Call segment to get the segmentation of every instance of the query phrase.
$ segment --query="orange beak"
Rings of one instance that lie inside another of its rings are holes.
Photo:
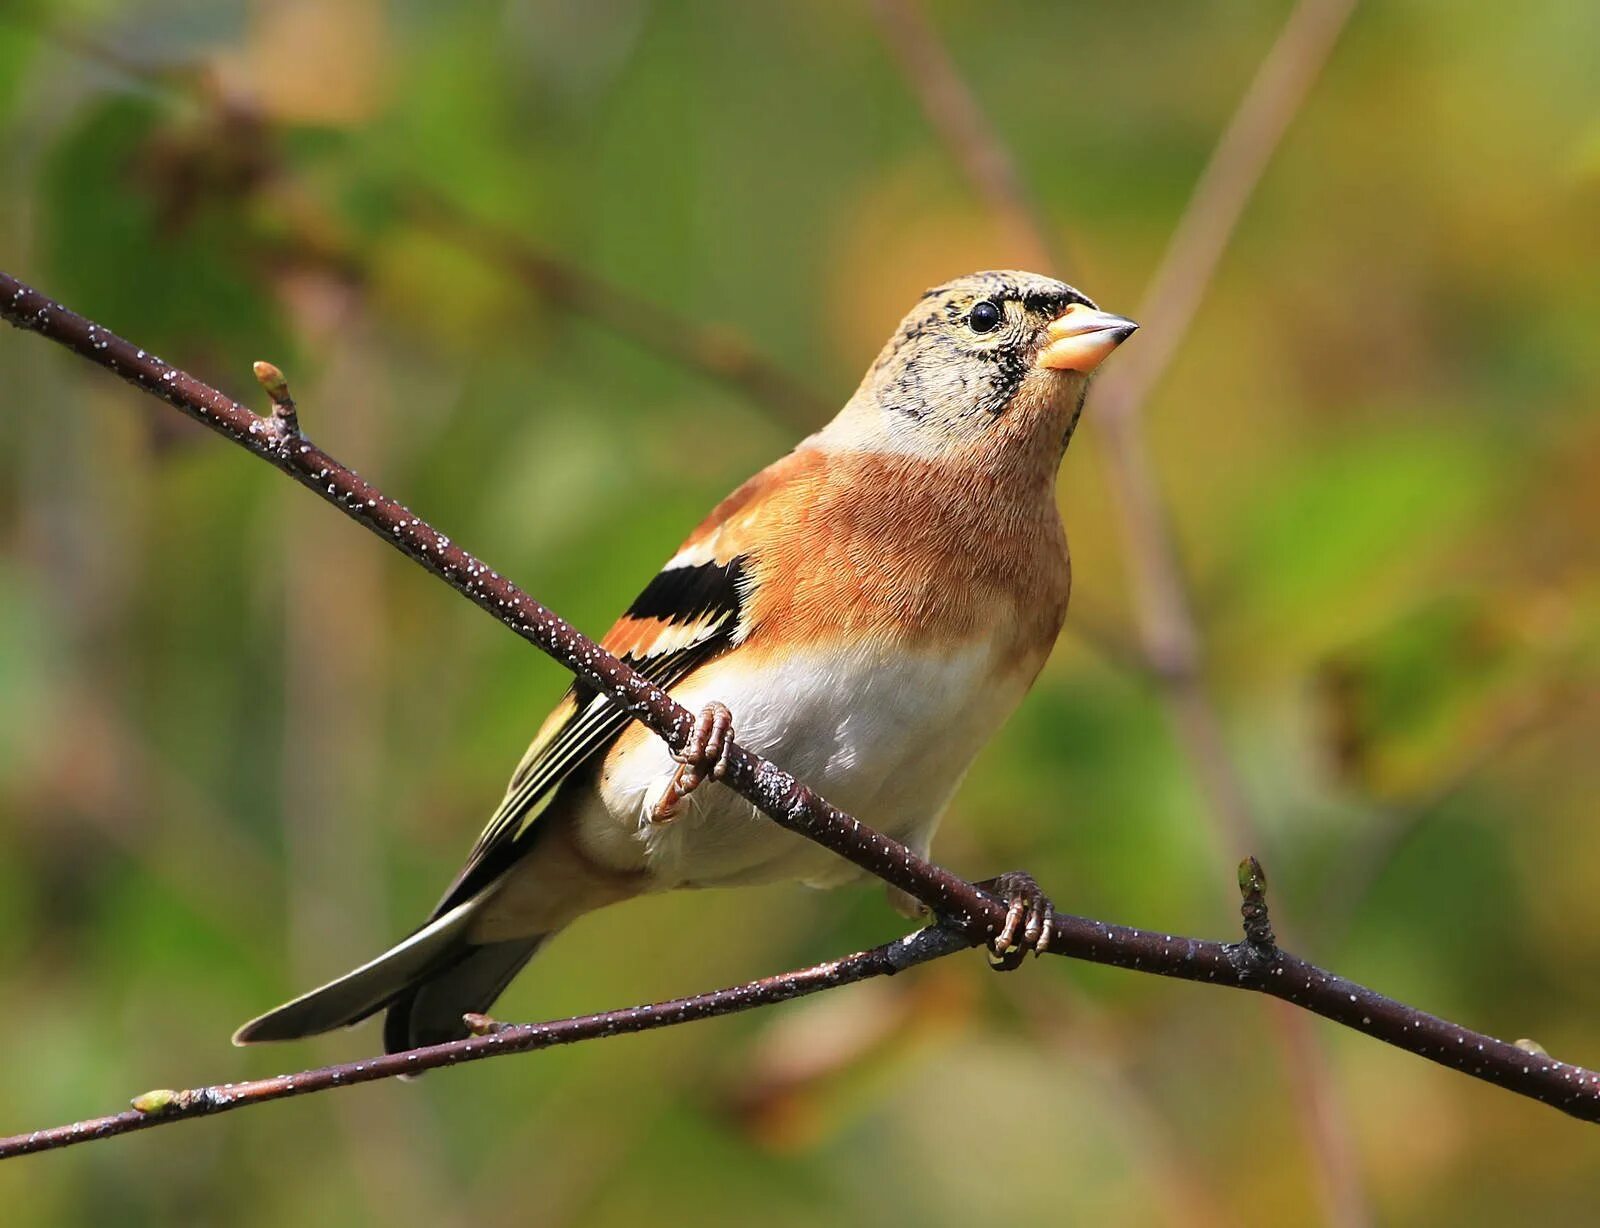
[[[1139,327],[1133,320],[1080,304],[1073,304],[1046,327],[1046,343],[1037,356],[1036,365],[1046,368],[1090,373],[1119,345]]]

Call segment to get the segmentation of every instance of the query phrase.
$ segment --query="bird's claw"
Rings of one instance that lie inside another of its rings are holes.
[[[679,765],[661,798],[651,810],[650,821],[656,824],[668,823],[677,816],[685,799],[708,779],[722,780],[727,773],[733,744],[733,719],[730,709],[714,700],[702,709],[687,742],[674,756]]]
[[[707,778],[722,780],[727,772],[733,743],[733,718],[730,710],[722,703],[713,701],[707,704],[698,717],[688,742],[674,757],[681,766],[674,780],[681,783],[685,793],[690,792]]]
[[[1024,872],[1009,872],[977,884],[985,890],[1006,900],[1008,907],[1005,925],[989,942],[988,953],[991,966],[997,971],[1010,971],[1019,966],[1030,949],[1036,956],[1048,951],[1053,935],[1053,905],[1032,876]]]

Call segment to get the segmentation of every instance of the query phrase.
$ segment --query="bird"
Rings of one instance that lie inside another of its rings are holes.
[[[957,278],[925,292],[900,323],[836,418],[733,491],[700,523],[605,636],[602,645],[697,714],[690,740],[677,754],[585,680],[575,681],[538,731],[465,863],[425,923],[372,961],[245,1024],[233,1036],[236,1044],[304,1038],[384,1013],[384,1047],[391,1053],[462,1038],[544,944],[579,917],[615,902],[668,890],[797,881],[833,888],[864,876],[852,863],[772,822],[719,780],[732,741],[781,765],[832,802],[926,857],[939,822],[970,764],[1031,688],[1064,624],[1072,576],[1054,488],[1094,370],[1138,327],[1058,280],[1022,271],[987,271]],[[983,883],[1009,903],[1005,927],[991,942],[991,962],[1004,969],[1049,946],[1051,905],[1028,874],[1009,873]],[[890,887],[891,903],[911,916],[921,905]]]

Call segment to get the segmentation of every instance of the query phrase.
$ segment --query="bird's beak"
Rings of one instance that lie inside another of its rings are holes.
[[[1046,368],[1090,373],[1123,341],[1139,327],[1133,320],[1080,304],[1073,304],[1046,326],[1046,343],[1037,356],[1036,365]]]

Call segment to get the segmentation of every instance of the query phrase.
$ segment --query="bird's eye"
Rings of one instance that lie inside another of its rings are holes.
[[[993,331],[1001,322],[1001,311],[998,305],[987,299],[973,305],[968,318],[968,323],[973,332],[981,334]]]

